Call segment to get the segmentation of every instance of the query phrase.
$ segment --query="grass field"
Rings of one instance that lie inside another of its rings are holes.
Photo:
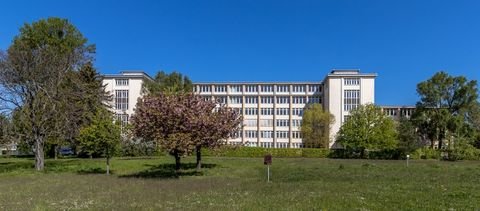
[[[205,157],[203,173],[197,174],[194,170],[194,158],[183,159],[184,166],[181,175],[175,175],[173,168],[173,157],[153,157],[151,158],[117,158],[112,161],[113,176],[104,175],[104,159],[75,159],[47,160],[45,173],[38,173],[33,170],[33,160],[0,158],[0,210],[60,210],[81,209],[104,210],[476,210],[480,209],[480,162],[467,162],[412,161],[407,169],[404,161],[346,160],[293,158],[274,158],[272,168],[272,182],[266,183],[266,170],[262,159],[252,158],[227,158]]]

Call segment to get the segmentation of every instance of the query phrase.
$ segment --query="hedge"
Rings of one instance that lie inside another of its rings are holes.
[[[226,146],[215,150],[203,149],[202,154],[206,156],[212,156],[235,157],[263,157],[267,154],[270,154],[274,157],[298,157],[321,158],[326,158],[330,155],[330,150],[326,149],[312,148],[272,148],[250,147],[239,147]]]

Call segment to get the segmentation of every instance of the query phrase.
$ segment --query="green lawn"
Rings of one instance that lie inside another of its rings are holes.
[[[296,158],[274,158],[272,168],[272,182],[266,183],[266,170],[262,159],[254,158],[224,158],[208,157],[204,159],[205,167],[202,174],[195,174],[194,169],[194,158],[183,159],[184,167],[178,178],[173,171],[173,157],[155,157],[151,158],[117,158],[112,161],[113,175],[107,176],[102,174],[104,167],[104,159],[75,159],[47,160],[45,173],[38,173],[33,170],[33,160],[0,158],[0,210],[54,210],[77,209],[112,210],[351,210],[480,210],[480,162],[468,162],[412,161],[407,169],[404,161],[346,160]]]

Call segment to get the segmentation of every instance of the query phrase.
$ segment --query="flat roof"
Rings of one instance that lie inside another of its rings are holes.
[[[288,82],[284,82],[286,81],[280,82],[282,81],[278,82],[271,81],[273,82],[268,82],[262,81],[264,82],[243,81],[231,81],[223,82],[225,81],[220,82],[216,82],[212,81],[214,82],[193,82],[193,84],[198,85],[212,85],[210,84],[229,85],[231,84],[236,85],[244,85],[242,84],[249,85],[276,85],[274,84],[287,85],[293,84],[297,85],[308,84],[322,85],[324,83],[320,82],[310,81]]]

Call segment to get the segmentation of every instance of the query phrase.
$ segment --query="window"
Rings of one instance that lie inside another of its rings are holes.
[[[292,120],[292,125],[293,127],[297,127],[301,126],[302,120],[300,120],[296,119],[297,120],[293,119],[295,120]]]
[[[242,91],[242,85],[231,85],[230,88],[230,92],[235,93],[243,92]]]
[[[348,122],[346,121],[348,120],[350,116],[348,115],[344,115],[344,122]]]
[[[218,97],[214,97],[216,98],[216,102],[220,104],[226,104],[227,102],[227,97],[225,96],[216,96]]]
[[[273,115],[273,108],[261,108],[261,115]]]
[[[129,91],[127,90],[115,90],[115,106],[116,110],[121,110],[123,111],[128,110],[128,104],[129,98],[128,100],[129,95]]]
[[[273,92],[273,85],[262,85],[261,88],[261,92]]]
[[[274,100],[273,96],[262,96],[261,99],[261,103],[264,104],[273,104],[274,101],[273,98]]]
[[[245,115],[258,115],[258,109],[256,108],[245,108]]]
[[[289,108],[276,108],[276,115],[289,115]]]
[[[128,86],[129,84],[129,80],[127,79],[115,79],[116,83],[116,86]]]
[[[292,115],[296,115],[301,116],[303,115],[303,108],[292,108]]]
[[[215,85],[215,92],[226,92],[226,86],[224,85]]]
[[[311,84],[313,85],[309,85],[309,92],[321,92],[321,90],[320,85],[315,85]]]
[[[306,97],[304,96],[294,96],[292,99],[293,102],[291,103],[296,104],[305,104],[306,100]]]
[[[236,131],[232,133],[230,138],[234,139],[239,138],[243,137],[242,136],[242,131],[240,130],[241,131]]]
[[[212,97],[210,96],[204,96],[202,97],[204,101],[211,101],[212,99]]]
[[[265,148],[269,148],[273,147],[273,143],[271,142],[260,142],[260,146]]]
[[[245,103],[248,104],[257,104],[258,102],[258,97],[256,96],[246,96],[245,99]]]
[[[344,85],[359,85],[360,83],[360,79],[358,78],[345,78],[344,81]]]
[[[289,120],[287,119],[277,119],[276,122],[276,126],[279,127],[288,127],[289,125]]]
[[[241,108],[232,108],[232,110],[236,113],[240,115],[243,115],[242,110]]]
[[[260,131],[261,138],[273,138],[273,131]]]
[[[245,137],[248,138],[257,138],[258,134],[258,131],[254,130],[245,130]]]
[[[277,85],[277,92],[280,93],[288,93],[289,91],[289,85]]]
[[[344,111],[349,111],[354,109],[357,108],[360,103],[360,90],[344,90]]]
[[[259,122],[260,127],[273,127],[273,119],[260,119]]]
[[[246,85],[245,88],[246,88],[246,92],[249,93],[254,93],[258,92],[258,86],[256,85]]]
[[[308,101],[310,101],[307,103],[321,103],[321,99],[320,101],[321,97],[319,96],[310,96]]]
[[[277,104],[289,104],[290,98],[291,97],[285,96],[278,96],[277,99]]]
[[[305,92],[305,85],[294,85],[293,88],[293,92]]]
[[[234,104],[242,104],[242,96],[231,96],[230,95],[229,100],[230,98],[229,103]]]
[[[300,131],[293,131],[292,134],[292,138],[297,139],[301,138],[301,134]]]
[[[257,127],[257,120],[255,119],[247,119],[249,120],[244,120],[244,125],[248,127]]]
[[[211,87],[208,85],[204,85],[200,86],[200,92],[211,92]]]
[[[276,138],[281,138],[286,139],[284,138],[289,138],[289,131],[276,131]]]
[[[129,119],[129,115],[127,114],[114,114],[116,115],[116,119],[119,123],[120,121],[121,126],[124,127],[128,124]]]

